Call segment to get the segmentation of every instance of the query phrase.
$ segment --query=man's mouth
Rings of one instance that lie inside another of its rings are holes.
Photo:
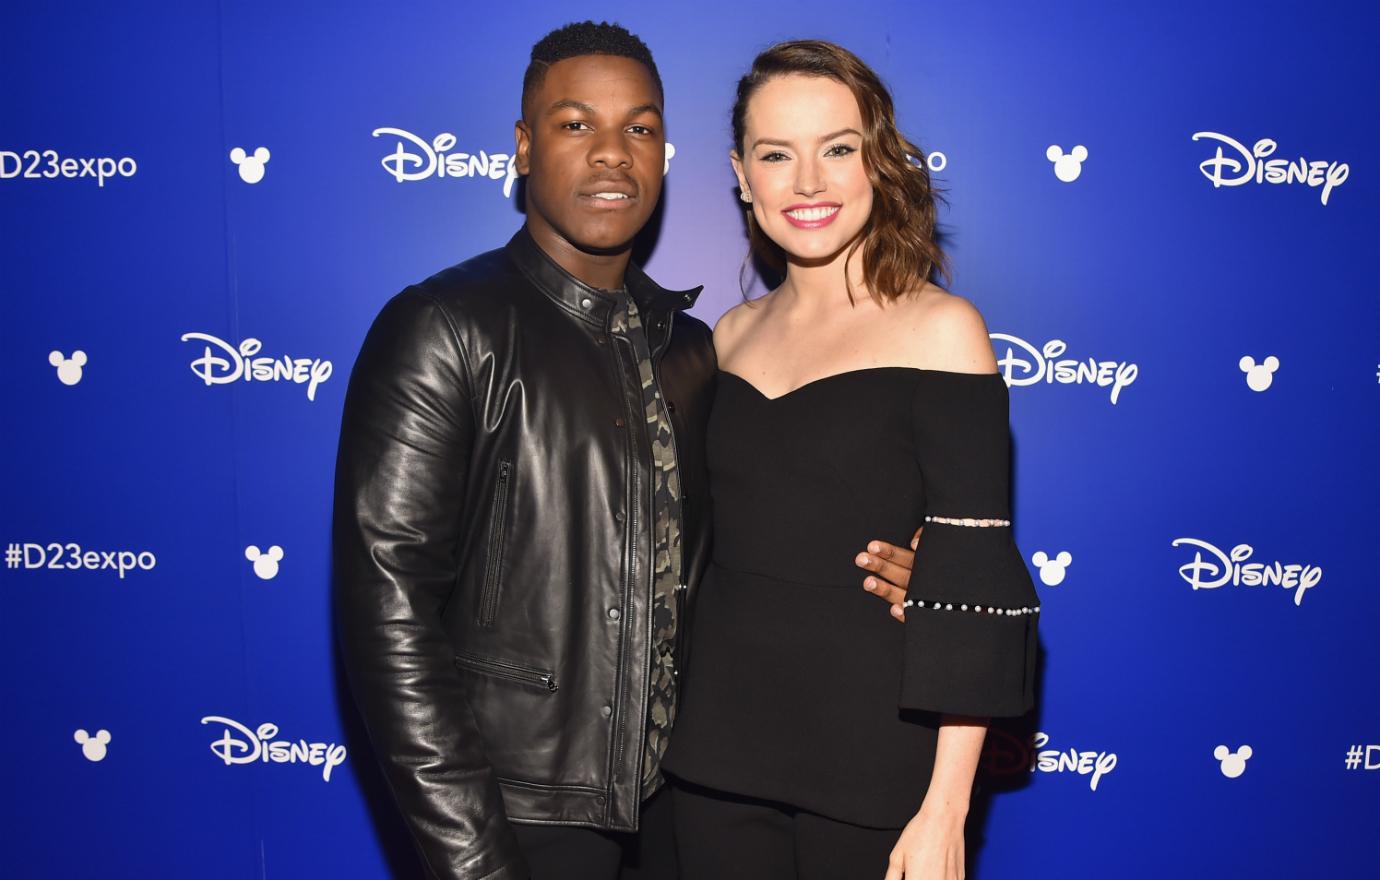
[[[579,199],[588,209],[599,212],[631,210],[638,200],[634,190],[629,187],[615,184],[606,189],[596,189],[579,193]]]

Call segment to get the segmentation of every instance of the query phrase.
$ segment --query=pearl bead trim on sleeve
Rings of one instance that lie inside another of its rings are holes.
[[[1015,616],[1038,613],[1041,606],[1028,606],[1017,608],[1001,608],[990,606],[960,604],[957,610],[1008,616]],[[950,611],[955,610],[955,606],[951,603],[941,603],[937,601],[927,603],[923,600],[906,599],[903,607],[914,607]]]
[[[1010,526],[1010,520],[993,518],[960,518],[927,515],[923,518],[927,522],[933,522],[972,527]]]

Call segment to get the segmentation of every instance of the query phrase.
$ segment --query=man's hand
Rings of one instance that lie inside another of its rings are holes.
[[[910,543],[910,551],[882,541],[870,541],[866,551],[855,557],[855,565],[874,573],[864,579],[864,589],[891,603],[891,615],[902,622],[905,618],[904,606],[913,566],[914,555],[923,527],[916,531]]]

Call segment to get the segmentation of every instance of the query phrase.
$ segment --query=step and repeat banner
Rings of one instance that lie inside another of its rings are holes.
[[[314,3],[189,0],[180,3],[18,4],[0,20],[0,356],[4,381],[0,722],[0,875],[19,878],[295,878],[416,876],[416,863],[342,681],[329,612],[328,522],[342,395],[366,328],[385,300],[406,285],[507,240],[524,218],[511,155],[522,73],[533,41],[574,17],[617,20],[647,40],[665,78],[671,161],[645,264],[666,287],[707,286],[693,313],[711,323],[738,300],[746,240],[727,155],[733,86],[756,52],[778,39],[822,36],[855,50],[891,84],[901,120],[948,196],[943,230],[956,267],[952,288],[982,309],[1012,399],[1015,534],[1042,595],[1040,705],[1030,718],[992,728],[971,840],[978,877],[1380,877],[1373,837],[1380,806],[1380,611],[1372,539],[1380,476],[1380,298],[1376,268],[1380,16],[1371,4],[1219,2],[1139,4],[921,3]]]

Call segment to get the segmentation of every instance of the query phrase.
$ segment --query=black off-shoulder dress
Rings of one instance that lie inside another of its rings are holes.
[[[842,821],[880,828],[901,828],[919,811],[933,768],[940,712],[993,717],[1022,715],[1032,707],[1039,597],[1011,534],[1008,493],[1009,461],[1008,389],[1001,376],[882,366],[833,375],[771,399],[736,374],[719,372],[708,443],[715,551],[690,620],[688,666],[682,672],[682,702],[664,767],[683,780],[723,791],[776,801]],[[917,551],[905,624],[892,619],[883,603],[863,590],[854,557],[873,538],[905,546],[920,524],[925,526]]]

